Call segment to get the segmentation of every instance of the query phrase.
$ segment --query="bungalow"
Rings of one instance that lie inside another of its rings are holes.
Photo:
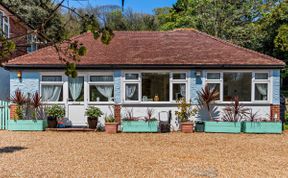
[[[13,59],[6,64],[5,68],[10,71],[10,90],[11,96],[17,88],[27,93],[40,92],[43,101],[47,104],[57,104],[65,106],[67,118],[71,121],[73,126],[87,125],[84,113],[86,108],[91,105],[99,107],[105,113],[109,113],[109,106],[115,105],[114,109],[116,119],[120,120],[125,109],[133,108],[134,116],[141,117],[146,115],[147,108],[155,108],[155,117],[172,110],[172,120],[175,121],[175,113],[177,109],[176,100],[182,96],[191,101],[193,105],[197,105],[197,92],[206,85],[217,88],[220,93],[219,99],[215,104],[216,108],[213,113],[214,117],[221,117],[221,111],[234,96],[238,96],[241,103],[263,117],[268,117],[279,120],[280,114],[280,70],[286,66],[284,62],[260,53],[243,48],[192,29],[179,29],[174,31],[160,32],[115,32],[115,36],[110,45],[104,45],[98,40],[94,40],[92,33],[85,33],[74,38],[85,45],[89,50],[78,65],[78,77],[74,79],[67,77],[64,73],[65,65],[60,61],[54,48],[48,47],[41,49],[31,54],[27,54]],[[199,113],[197,119],[208,119],[207,115]],[[18,73],[22,75],[20,81]],[[124,109],[120,110],[120,106]]]

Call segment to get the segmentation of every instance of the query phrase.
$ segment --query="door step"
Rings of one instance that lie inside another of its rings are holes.
[[[95,132],[96,130],[97,129],[93,129],[82,127],[76,128],[78,127],[72,127],[70,128],[46,128],[45,131],[51,131],[66,132],[75,132],[73,131],[78,132],[76,131],[81,132]]]

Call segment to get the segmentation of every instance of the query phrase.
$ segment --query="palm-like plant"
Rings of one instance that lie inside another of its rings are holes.
[[[205,87],[201,89],[202,90],[197,92],[198,96],[198,101],[199,105],[207,109],[210,120],[214,120],[213,119],[211,112],[211,104],[217,100],[219,99],[219,93],[215,87],[211,89],[210,89],[208,85],[205,85]]]
[[[225,121],[236,122],[240,121],[248,117],[250,113],[251,113],[249,108],[245,108],[245,106],[241,104],[240,104],[238,96],[235,96],[234,99],[233,103],[232,103],[224,108],[223,120]]]
[[[25,97],[24,93],[22,93],[20,89],[16,89],[13,96],[11,96],[10,101],[18,106],[22,106],[27,102],[27,98]]]

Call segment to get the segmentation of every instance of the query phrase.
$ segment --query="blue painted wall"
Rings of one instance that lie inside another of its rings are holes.
[[[114,72],[114,100],[116,104],[122,103],[121,102],[121,70],[117,70],[115,71]]]
[[[281,81],[280,76],[280,70],[278,69],[274,69],[272,73],[273,81],[272,86],[273,84],[272,91],[273,89],[272,94],[272,103],[276,105],[279,105],[280,103],[280,79]]]
[[[22,72],[22,81],[19,80],[17,76],[17,72],[10,72],[10,95],[14,95],[15,90],[18,88],[23,92],[26,94],[31,93],[29,94],[34,94],[37,90],[39,93],[40,77],[40,73],[36,72]]]
[[[192,103],[193,104],[198,104],[197,99],[197,92],[201,90],[204,84],[203,72],[201,76],[202,77],[197,77],[196,74],[196,70],[191,70],[190,73],[190,95]]]

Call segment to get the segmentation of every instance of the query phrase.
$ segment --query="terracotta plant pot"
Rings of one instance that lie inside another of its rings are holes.
[[[91,129],[96,129],[97,128],[98,118],[94,118],[88,117],[87,122],[88,120],[88,127]]]
[[[118,129],[118,123],[105,123],[105,132],[111,134],[117,133]]]
[[[193,133],[193,122],[182,122],[181,125],[181,131],[184,133]]]
[[[52,117],[50,115],[47,119],[48,124],[48,128],[57,128],[57,126],[58,122],[56,117]]]

